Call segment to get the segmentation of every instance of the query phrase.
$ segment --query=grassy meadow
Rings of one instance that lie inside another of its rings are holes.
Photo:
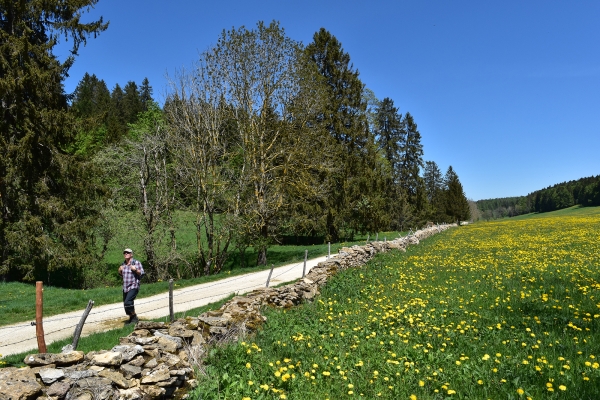
[[[452,229],[409,248],[406,253],[394,252],[379,255],[366,266],[338,274],[328,284],[317,301],[284,311],[271,310],[263,330],[239,343],[214,349],[203,369],[204,375],[192,397],[206,399],[336,399],[353,397],[407,399],[488,398],[511,399],[600,399],[600,208],[573,208],[557,212],[476,224]]]

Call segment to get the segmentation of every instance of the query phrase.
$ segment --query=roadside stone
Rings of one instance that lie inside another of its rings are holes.
[[[135,330],[128,336],[144,337],[150,336],[151,334],[149,330],[145,329],[137,329]]]
[[[157,344],[161,347],[160,348],[167,352],[174,352],[180,347],[176,341],[172,340],[169,338],[163,337],[159,337]]]
[[[123,389],[128,389],[130,386],[130,382],[119,372],[118,372],[111,370],[104,370],[99,373],[99,376],[102,377],[106,378],[110,380],[119,387]]]
[[[177,348],[181,348],[182,347],[184,342],[182,338],[174,336],[172,336],[166,333],[162,333],[161,331],[155,331],[153,335],[159,337],[159,344],[160,342],[160,338],[163,338],[175,342],[177,346]]]
[[[131,360],[136,356],[144,352],[143,346],[137,345],[133,346],[127,345],[120,345],[112,348],[111,351],[113,352],[117,352],[121,353],[122,357],[122,362],[127,362]]]
[[[51,353],[30,354],[24,358],[23,362],[28,365],[33,366],[54,364],[58,366],[70,365],[78,362],[84,359],[84,353],[80,351],[71,351],[73,352],[55,354]]]
[[[138,366],[127,364],[123,364],[120,368],[121,373],[127,378],[129,379],[135,377],[139,377],[141,374],[142,369]]]
[[[209,333],[213,335],[225,335],[228,331],[228,329],[223,327],[211,326],[209,330]]]
[[[136,331],[145,329],[148,330],[162,329],[166,327],[165,323],[161,322],[145,321],[139,321],[136,326]]]
[[[166,389],[159,387],[155,385],[143,385],[142,384],[141,389],[149,398],[158,398],[162,396],[166,393]]]
[[[218,316],[220,317],[203,316],[204,314],[199,317],[199,321],[211,326],[217,326],[222,327],[227,326],[228,322],[229,324],[229,319],[222,317]]]
[[[165,381],[157,382],[156,385],[160,387],[165,387],[174,386],[177,382],[178,381],[177,377],[170,377],[169,379]]]
[[[64,377],[65,375],[64,371],[60,369],[50,368],[43,368],[45,369],[41,369],[39,373],[40,377],[45,384],[49,385],[60,379]]]
[[[164,367],[159,367],[159,368],[151,372],[147,375],[142,378],[141,380],[141,384],[150,384],[168,380],[171,378],[170,375],[168,368]]]
[[[169,335],[171,336],[185,338],[192,338],[194,334],[194,331],[188,329],[184,326],[180,324],[175,324],[177,325],[172,325],[169,329]]]
[[[117,366],[121,364],[122,358],[122,354],[118,352],[106,352],[106,353],[95,355],[92,360],[95,365],[104,366]]]
[[[139,367],[143,365],[146,361],[143,356],[137,356],[128,363],[127,364],[127,365]]]
[[[63,381],[59,381],[61,382],[54,382],[46,391],[46,395],[48,396],[60,398],[64,398],[71,386],[71,384],[67,382]]]
[[[98,375],[98,371],[92,368],[96,366],[91,366],[90,368],[86,370],[76,371],[66,370],[64,371],[65,377],[70,379],[74,381],[80,380],[81,379],[93,377]]]
[[[198,318],[187,317],[185,320],[185,324],[188,330],[197,330],[198,328],[199,321]]]
[[[41,393],[42,387],[36,380],[35,374],[28,368],[17,369],[13,367],[0,369],[0,400],[28,400]]]
[[[158,364],[156,358],[152,358],[152,359],[145,363],[144,366],[146,368],[151,368],[149,369],[155,368]]]
[[[181,362],[181,359],[177,356],[169,353],[165,353],[161,358],[161,362],[169,367],[173,367]]]
[[[121,400],[138,400],[143,398],[143,394],[139,388],[132,388],[130,389],[119,389],[118,392],[118,399]]]
[[[116,391],[112,387],[110,380],[102,377],[92,377],[77,381],[71,388],[67,394],[66,400],[82,400],[86,399],[91,400],[107,400],[112,398]]]

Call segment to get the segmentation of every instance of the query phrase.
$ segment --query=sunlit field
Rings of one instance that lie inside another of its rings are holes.
[[[441,399],[449,398],[492,399],[599,399],[600,392],[600,208],[589,208],[560,213],[458,227],[429,239],[403,253],[396,252],[380,255],[366,266],[339,274],[325,287],[319,300],[290,310],[269,312],[264,330],[236,345],[213,350],[199,389],[194,394],[197,398],[258,399],[338,399],[342,398]]]

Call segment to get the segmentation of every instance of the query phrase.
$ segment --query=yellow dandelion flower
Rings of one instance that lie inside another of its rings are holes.
[[[564,385],[560,385],[559,388],[561,391],[566,391],[567,389],[568,388]]]

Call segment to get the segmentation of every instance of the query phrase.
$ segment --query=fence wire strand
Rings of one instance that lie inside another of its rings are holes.
[[[229,279],[223,279],[208,285],[201,284],[195,285],[191,288],[178,290],[173,294],[180,295],[216,287],[243,279],[248,279],[247,274]],[[4,327],[0,327],[0,332],[8,331],[4,333],[0,333],[0,337],[4,337],[11,334],[14,329],[27,327],[29,326],[36,327],[33,323]],[[43,322],[48,323],[74,319],[81,319],[80,314],[67,317],[58,317],[46,319]],[[264,288],[264,284],[253,284],[253,285],[237,289],[235,293],[245,292],[254,289]],[[92,312],[88,315],[96,315],[103,314],[110,311],[121,310],[122,305],[106,309]],[[34,335],[14,342],[3,344],[3,346],[10,346],[26,342],[38,338]],[[302,265],[304,261],[294,264],[289,268],[270,279],[275,279],[285,274]],[[213,298],[222,298],[228,293],[225,292],[199,297],[195,300],[201,300]],[[145,305],[159,301],[165,301],[165,298],[158,298],[146,301],[143,299],[137,301],[138,305]],[[75,324],[44,333],[44,335],[48,335],[76,327],[79,324]],[[109,318],[101,320],[86,322],[86,325],[97,325],[116,319],[114,318]],[[163,304],[162,306],[144,311],[149,313],[155,311],[165,308]],[[189,303],[189,301],[182,301],[180,302],[174,302],[174,305]],[[261,271],[251,272],[253,274],[269,271],[265,269]],[[168,292],[166,295],[168,300]],[[179,311],[184,312],[189,310]]]

